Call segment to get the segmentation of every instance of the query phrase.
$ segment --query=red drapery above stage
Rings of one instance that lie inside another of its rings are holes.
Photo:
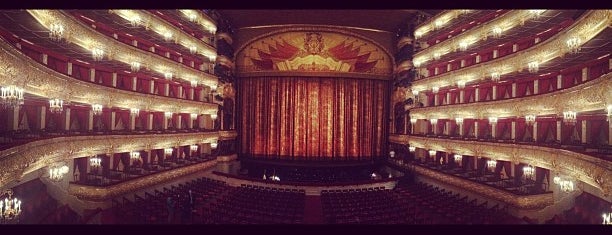
[[[387,120],[389,94],[388,81],[358,79],[308,77],[261,77],[259,78],[243,78],[239,80],[239,106],[241,116],[239,120],[241,145],[240,150],[242,154],[265,158],[275,158],[301,160],[367,160],[384,154],[387,129],[385,120]]]

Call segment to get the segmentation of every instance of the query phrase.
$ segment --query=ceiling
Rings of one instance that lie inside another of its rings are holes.
[[[221,15],[228,20],[231,26],[236,29],[259,26],[297,24],[305,24],[328,25],[353,27],[380,30],[395,33],[400,26],[413,18],[415,14],[419,11],[428,15],[434,15],[442,11],[440,10],[328,10],[280,10],[218,10]]]

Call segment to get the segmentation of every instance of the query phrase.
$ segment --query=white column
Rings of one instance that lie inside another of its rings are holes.
[[[148,119],[146,128],[148,129],[146,130],[152,130],[153,128],[153,113],[147,113],[146,116],[147,114],[147,119]]]
[[[447,92],[446,95],[446,104],[450,104],[451,103],[450,96],[450,92]]]
[[[479,137],[478,132],[479,127],[478,122],[479,121],[475,121],[474,126],[474,134],[477,139]]]
[[[561,137],[562,125],[561,121],[556,121],[556,126],[557,130],[556,135],[556,139],[557,141],[561,141]]]
[[[445,124],[446,128],[445,128],[446,130],[444,134],[447,135],[449,135],[450,127],[450,119],[446,121]]]
[[[46,106],[42,105],[44,106],[40,106],[39,110],[38,108],[39,116],[38,114],[39,120],[40,129],[45,129],[46,127]]]
[[[19,120],[19,112],[20,106],[16,106],[13,108],[7,108],[10,110],[9,115],[8,122],[9,130],[18,130]]]
[[[434,94],[434,105],[437,106],[439,105],[439,101],[438,96],[437,94]]]
[[[168,126],[169,119],[170,121],[171,119],[172,118],[168,119],[170,118],[166,118],[165,114],[162,113],[163,116],[164,114],[163,120],[164,120],[162,124],[163,124],[162,128],[163,130],[167,130]]]
[[[135,128],[136,116],[131,114],[130,115],[130,123],[129,130],[135,130]]]
[[[534,80],[534,87],[533,94],[538,94],[539,90],[538,80]]]
[[[512,140],[516,140],[516,120],[513,120],[511,124],[511,138]]]
[[[132,80],[132,90],[135,91],[137,90],[137,77],[133,77]]]
[[[497,98],[497,87],[498,86],[494,85],[492,87],[492,100],[496,100]]]
[[[534,122],[532,131],[533,135],[533,137],[532,137],[534,140],[535,141],[537,140],[538,132],[537,134],[537,129],[538,125],[537,121],[535,122]]]
[[[461,124],[458,124],[459,131],[459,135],[462,136],[463,136],[463,123],[459,123]]]
[[[165,83],[164,86],[164,96],[169,96],[170,83],[169,85],[169,83]]]
[[[585,144],[586,142],[587,144],[587,120],[582,120],[581,123],[582,127],[581,128],[581,143]]]
[[[154,93],[154,80],[151,80],[149,84],[149,93],[152,94]]]
[[[138,46],[138,41],[136,40],[132,40],[132,44],[135,48],[136,47]]]
[[[72,75],[72,64],[73,63],[69,62],[67,64],[67,73],[68,75]]]
[[[112,75],[112,85],[113,87],[117,87],[117,73],[113,72]]]
[[[42,63],[46,65],[48,64],[48,55],[46,54],[42,54]]]
[[[475,90],[475,97],[474,98],[475,102],[478,102],[479,100],[479,90],[478,86]]]
[[[93,119],[94,117],[93,110],[90,109],[88,112],[87,129],[88,130],[90,131],[93,130]]]
[[[178,94],[176,94],[177,96],[177,98],[185,98],[183,97],[182,96],[183,92],[183,88],[184,87],[180,86],[178,88]]]
[[[609,123],[609,131],[608,129],[609,133],[608,131],[609,134],[608,145],[612,145],[612,121],[607,122]]]
[[[512,98],[516,97],[517,95],[516,93],[517,89],[517,85],[516,83],[512,83]]]
[[[514,177],[515,175],[515,167],[516,167],[514,163],[510,161],[511,174],[510,177]]]
[[[563,88],[562,87],[562,76],[560,73],[557,77],[557,89]]]
[[[177,117],[176,120],[176,129],[181,129],[182,119],[180,114],[177,114],[176,117]]]
[[[492,123],[491,126],[492,124],[492,129],[491,134],[492,132],[492,136],[495,140],[496,136],[496,127],[497,123]]]
[[[191,118],[191,115],[189,115],[189,122],[187,124],[189,125],[187,125],[189,129],[193,129],[193,125],[194,119]],[[196,118],[197,120],[197,117]]]
[[[465,93],[463,89],[461,90],[460,91],[460,95],[459,93],[460,97],[459,103],[463,103],[465,102],[464,99],[464,93]]]
[[[63,112],[64,118],[64,130],[68,131],[69,129],[70,131],[70,108],[64,108],[64,114]]]
[[[582,81],[586,81],[588,78],[588,69],[589,71],[588,67],[586,67],[582,69]]]
[[[110,125],[110,129],[111,131],[114,130],[115,126],[116,115],[115,111],[111,111],[111,115],[110,118],[111,116]]]
[[[96,82],[95,79],[95,70],[96,69],[92,68],[90,70],[90,81],[92,82]]]
[[[190,100],[194,100],[195,88],[191,88],[190,90],[189,88],[189,95],[188,99]]]

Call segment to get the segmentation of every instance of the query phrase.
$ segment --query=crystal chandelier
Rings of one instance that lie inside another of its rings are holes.
[[[412,146],[409,146],[409,152],[415,153],[414,152],[416,151],[416,147]]]
[[[63,110],[63,100],[59,99],[50,99],[49,102],[49,111],[52,113],[61,113]]]
[[[494,171],[496,166],[497,162],[496,160],[488,160],[487,163],[487,169],[490,171]]]
[[[462,155],[456,154],[454,156],[454,160],[456,164],[460,164],[462,161]]]
[[[574,183],[572,181],[568,180],[561,180],[560,182],[560,186],[562,192],[569,193],[574,191]]]
[[[217,114],[212,114],[210,115],[211,119],[216,120],[217,118]]]
[[[433,94],[438,93],[439,89],[439,87],[432,87],[432,92],[435,93]]]
[[[436,126],[438,122],[438,119],[430,119],[431,124],[432,126]]]
[[[133,16],[129,18],[130,23],[132,27],[137,27],[140,23],[141,25],[141,17],[139,15],[135,14]]]
[[[535,169],[533,167],[529,166],[525,166],[524,168],[523,166],[523,173],[526,180],[528,180],[532,179],[533,176],[535,172]]]
[[[173,73],[169,72],[165,72],[164,74],[164,78],[168,80],[171,80],[173,77]]]
[[[441,28],[444,24],[445,22],[441,20],[438,20],[434,22],[434,29],[436,29],[436,30]]]
[[[436,60],[440,59],[441,55],[439,52],[435,52],[433,55],[434,60]]]
[[[417,97],[419,93],[420,92],[416,90],[412,90],[412,92],[413,96]]]
[[[69,170],[68,166],[64,165],[63,166],[55,167],[50,167],[49,170],[49,178],[54,181],[61,181],[64,175],[69,172]]]
[[[539,63],[537,61],[533,61],[528,63],[528,71],[531,73],[537,73],[539,69]]]
[[[137,117],[139,116],[139,112],[141,111],[137,108],[130,108],[130,115]]]
[[[103,58],[104,54],[104,50],[98,47],[93,47],[91,51],[93,60],[96,61],[101,61]]]
[[[191,119],[193,120],[197,119],[198,114],[190,114]]]
[[[133,160],[139,160],[140,158],[140,152],[130,152],[130,158]]]
[[[466,82],[464,81],[458,81],[457,84],[460,89],[466,88],[465,87]]]
[[[217,87],[217,84],[211,84],[210,87],[212,92],[216,91]]]
[[[412,125],[416,124],[417,120],[416,118],[412,118],[411,117],[410,122]]]
[[[213,149],[216,149],[218,145],[217,140],[212,140],[214,141],[210,143],[210,147]]]
[[[612,212],[608,212],[610,213],[605,213],[602,215],[603,219],[603,220],[602,224],[605,225],[612,225]]]
[[[191,80],[190,83],[191,87],[196,87],[198,84],[198,82],[194,80]]]
[[[190,145],[190,151],[192,152],[196,152],[198,150],[198,146],[196,145]]]
[[[503,30],[502,29],[502,28],[498,26],[494,26],[496,27],[493,27],[491,31],[493,39],[494,38],[500,38]]]
[[[165,112],[164,115],[166,119],[168,119],[172,118],[173,113],[171,112]]]
[[[498,72],[493,72],[492,71],[491,76],[492,81],[497,82],[500,80],[501,76],[502,75]]]
[[[1,194],[0,195],[0,219],[1,217],[3,222],[7,222],[12,220],[18,218],[19,215],[21,211],[21,206],[22,202],[18,199],[17,198],[13,198],[13,191],[9,189]]]
[[[466,51],[468,46],[468,43],[466,42],[461,42],[460,41],[459,46],[460,51]]]
[[[172,155],[173,151],[173,148],[165,148],[164,151],[165,156],[167,156],[167,157],[171,155]]]
[[[429,150],[429,156],[431,157],[435,157],[435,156],[437,152],[436,150]]]
[[[458,117],[459,118],[455,118],[455,120],[458,125],[462,125],[464,120],[464,118]]]
[[[563,116],[564,124],[567,125],[571,126],[576,124],[577,120],[576,119],[576,112],[570,111],[565,111],[567,112],[563,112]]]
[[[93,115],[101,115],[102,113],[103,106],[98,104],[92,104],[92,109]]]
[[[389,152],[390,158],[394,158],[395,156],[395,151],[391,151]]]
[[[131,61],[133,62],[130,62],[130,68],[132,72],[137,72],[139,71],[141,67],[141,63],[135,61]]]
[[[497,123],[498,119],[497,117],[490,117],[488,118],[489,122],[489,123],[493,124]]]
[[[580,45],[581,41],[580,39],[576,37],[569,38],[566,42],[570,54],[575,54],[579,52],[581,48]]]
[[[18,87],[13,85],[9,86],[0,88],[1,92],[0,95],[0,99],[3,107],[6,108],[15,108],[23,104],[24,100],[23,93],[24,93],[24,89]]]
[[[90,166],[95,169],[99,168],[101,165],[101,161],[103,160],[99,157],[95,156],[91,158],[90,159]]]
[[[170,41],[171,40],[173,35],[172,32],[168,31],[165,32],[161,34],[163,35],[163,36],[166,41]]]
[[[51,24],[49,28],[49,35],[52,40],[56,41],[60,41],[63,39],[64,33],[64,26],[61,24],[57,22],[55,22]]]
[[[535,122],[536,120],[536,116],[534,115],[526,115],[525,117],[525,121],[528,126],[532,126]]]
[[[189,46],[189,50],[191,54],[195,54],[197,51],[197,47],[193,45],[191,46]]]

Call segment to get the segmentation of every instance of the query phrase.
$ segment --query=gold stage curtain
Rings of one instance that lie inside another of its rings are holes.
[[[258,78],[240,78],[238,84],[238,106],[240,142],[240,154],[258,158],[301,160],[370,160],[384,154],[386,143],[388,112],[389,81],[360,79],[312,77],[260,77]]]

